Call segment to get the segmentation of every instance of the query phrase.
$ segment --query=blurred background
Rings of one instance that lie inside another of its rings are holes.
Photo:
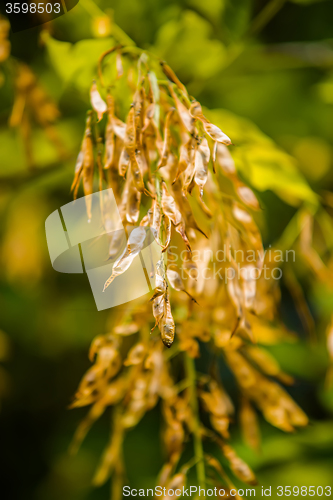
[[[262,421],[263,443],[261,454],[256,454],[243,444],[236,421],[232,431],[235,448],[254,469],[263,486],[332,486],[333,454],[333,390],[329,375],[333,356],[332,340],[330,357],[327,340],[333,305],[332,273],[333,223],[333,2],[327,1],[200,0],[80,0],[79,4],[64,16],[27,31],[11,34],[3,17],[0,22],[0,210],[1,217],[0,276],[0,419],[1,451],[0,460],[1,492],[5,500],[95,500],[109,498],[109,484],[97,489],[90,486],[93,473],[109,435],[110,412],[106,413],[94,426],[76,457],[70,457],[67,450],[77,425],[87,409],[67,410],[81,377],[90,365],[87,354],[92,338],[108,331],[108,311],[97,312],[86,276],[55,273],[49,260],[44,229],[45,218],[53,211],[71,200],[70,186],[85,124],[85,114],[89,106],[89,90],[99,55],[114,44],[115,39],[148,49],[166,61],[202,105],[212,110],[210,115],[240,147],[236,157],[239,173],[257,194],[263,209],[257,220],[266,245],[279,245],[296,248],[296,261],[287,279],[282,279],[281,314],[286,326],[297,333],[298,341],[268,346],[283,368],[297,380],[289,392],[310,417],[310,426],[294,435],[286,435]],[[125,454],[131,487],[152,487],[163,462],[163,451],[159,445],[160,417],[157,407],[125,438]],[[300,252],[297,243],[303,213],[309,214],[314,225],[310,250]],[[36,89],[28,108],[23,106],[28,81]],[[319,256],[324,267],[313,265],[315,255]],[[140,301],[122,307],[141,308]]]

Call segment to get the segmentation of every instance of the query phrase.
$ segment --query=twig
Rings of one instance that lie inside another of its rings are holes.
[[[198,483],[203,488],[205,487],[206,479],[205,474],[204,457],[200,425],[199,413],[197,396],[196,391],[196,379],[195,364],[193,359],[185,352],[185,365],[187,376],[189,382],[190,402],[194,418],[194,426],[193,430],[194,444],[194,448],[195,456],[197,460],[196,466]]]
[[[246,33],[247,36],[252,36],[259,33],[271,20],[278,12],[283,6],[287,0],[271,0],[261,11],[255,18]]]

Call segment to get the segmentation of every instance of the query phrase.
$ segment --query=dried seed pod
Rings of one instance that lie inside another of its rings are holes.
[[[244,240],[249,242],[249,243],[255,250],[258,257],[257,260],[257,267],[261,270],[263,265],[264,257],[264,251],[261,236],[259,231],[251,215],[237,202],[233,202],[232,207],[232,214],[234,218],[237,222]]]
[[[169,80],[177,85],[179,89],[183,91],[185,95],[187,95],[187,91],[186,87],[182,84],[171,68],[163,61],[160,62],[163,71]]]
[[[153,331],[157,325],[158,325],[164,314],[164,296],[162,295],[158,295],[153,301],[153,313],[155,320],[155,324],[151,331]]]
[[[172,184],[175,184],[181,174],[187,169],[188,165],[192,162],[191,155],[192,151],[191,149],[192,141],[190,140],[185,144],[181,144],[180,149],[178,166],[175,178]]]
[[[84,140],[79,153],[76,162],[74,173],[74,178],[73,182],[71,186],[71,191],[76,189],[78,186],[82,172],[83,168],[83,162],[85,154],[85,142]],[[76,196],[74,196],[74,199],[76,199]]]
[[[255,409],[252,406],[249,400],[245,397],[241,398],[240,417],[240,422],[242,430],[243,437],[245,442],[252,448],[257,451],[260,449],[260,433],[258,419]]]
[[[236,173],[236,169],[234,161],[227,147],[224,145],[220,143],[216,143],[217,147],[216,152],[216,161],[221,168],[224,174],[228,176],[237,175]]]
[[[186,233],[185,229],[185,225],[183,221],[181,223],[176,226],[175,225],[175,230],[179,233],[184,242],[189,253],[191,254],[192,251],[191,246]]]
[[[174,187],[173,192],[178,205],[185,220],[186,226],[192,228],[196,230],[208,239],[208,237],[204,231],[198,227],[196,222],[190,205],[186,195],[182,192]]]
[[[183,291],[196,303],[198,302],[189,294],[185,288],[184,284],[179,273],[176,271],[171,269],[167,269],[167,277],[169,282],[172,287],[173,288],[178,291]]]
[[[82,175],[83,181],[83,186],[88,219],[89,221],[91,218],[91,197],[88,195],[91,195],[93,191],[94,160],[94,155],[91,128],[91,114],[87,120],[87,124],[84,141],[85,141],[84,149],[83,168]]]
[[[232,144],[231,140],[220,128],[213,124],[205,120],[206,121],[202,121],[205,132],[215,141],[219,143],[221,143],[228,146]]]
[[[210,151],[207,139],[204,138],[195,153],[195,162],[194,179],[196,183],[199,186],[200,194],[201,199],[203,195],[203,187],[207,181],[208,175],[208,165],[210,157]]]
[[[105,136],[105,150],[103,163],[105,169],[109,169],[113,164],[115,154],[115,139],[113,129],[113,116],[114,104],[112,96],[108,95],[107,98],[107,104],[108,116],[106,129]]]
[[[130,151],[129,155],[130,157],[130,165],[134,183],[136,188],[141,192],[144,192],[144,186],[142,172],[140,162],[139,164],[140,159],[139,155],[135,154],[134,151]]]
[[[122,254],[113,265],[112,273],[104,285],[103,291],[105,291],[115,278],[119,275],[125,272],[130,266],[133,260],[139,253],[143,247],[144,241],[146,237],[146,231],[144,227],[139,226],[139,227],[134,228],[129,237],[127,245]]]
[[[148,128],[151,124],[152,119],[153,120],[155,112],[155,103],[153,102],[146,107],[144,115],[144,122],[142,130],[142,133],[144,133]]]
[[[165,184],[163,181],[162,186],[162,207],[163,211],[170,219],[174,225],[176,230],[181,236],[186,245],[187,249],[191,252],[191,247],[185,231],[185,227],[183,219],[174,199],[168,192]]]
[[[182,221],[182,217],[180,212],[173,197],[168,193],[165,183],[163,181],[162,186],[162,207],[163,211],[170,219],[174,225],[174,226],[178,226]]]
[[[229,398],[223,389],[215,380],[211,380],[209,384],[209,392],[203,391],[199,394],[203,402],[206,409],[210,415],[210,419],[213,427],[222,437],[229,438],[229,432],[228,430],[231,417],[234,411],[234,408]]]
[[[201,121],[203,125],[205,131],[208,136],[215,141],[227,145],[231,145],[232,143],[229,137],[218,127],[210,122],[203,114],[201,106],[199,102],[195,101],[192,103],[189,111],[192,117],[197,119]]]
[[[143,362],[147,352],[146,345],[141,342],[136,344],[132,347],[128,353],[127,357],[124,361],[124,366],[138,365],[142,363]]]
[[[197,154],[197,144],[195,144],[192,157],[190,162],[184,172],[183,189],[184,196],[186,196],[186,193],[191,191],[191,187],[192,185],[195,172],[195,165]]]
[[[132,224],[136,224],[138,221],[140,212],[141,194],[136,188],[134,184],[132,183],[132,179],[131,175],[128,175],[128,180],[129,184],[128,189],[128,194],[126,214],[126,219],[128,223]]]
[[[165,294],[167,289],[167,283],[166,285],[164,266],[163,256],[161,256],[160,260],[156,263],[155,282],[155,291],[153,295],[150,300],[151,301],[155,300],[155,298]]]
[[[201,106],[199,102],[194,100],[195,101],[192,101],[189,111],[190,115],[194,118],[199,119],[203,117],[202,107]]]
[[[194,124],[195,120],[194,120],[186,106],[183,104],[177,96],[172,87],[173,86],[169,86],[169,89],[172,96],[175,102],[176,108],[182,123],[186,129],[190,134],[193,134],[194,130]]]
[[[126,124],[120,120],[120,119],[115,116],[113,116],[112,121],[112,125],[114,134],[122,141],[126,140],[125,139],[126,131]]]
[[[155,238],[159,243],[160,239],[160,233],[162,216],[161,212],[161,208],[159,203],[156,199],[155,201],[154,199],[152,208],[153,208],[152,224],[151,227]]]
[[[164,226],[166,235],[166,239],[164,245],[162,249],[162,252],[165,252],[168,248],[170,244],[171,238],[171,221],[169,217],[165,214],[164,215]]]
[[[126,122],[126,130],[124,140],[124,144],[126,148],[129,153],[135,150],[136,138],[135,116],[135,110],[134,105],[132,105],[128,114]]]
[[[130,156],[126,148],[124,147],[123,147],[119,158],[118,171],[120,176],[124,177],[130,164]]]
[[[170,129],[170,125],[171,119],[175,110],[176,109],[172,108],[168,111],[168,113],[165,120],[164,133],[164,138],[162,151],[160,160],[157,168],[159,169],[163,167],[167,164],[168,157],[170,153],[171,134]]]
[[[90,90],[90,98],[92,107],[97,114],[98,116],[98,122],[102,119],[104,114],[107,110],[107,105],[100,95],[99,91],[98,91],[96,82],[94,81]]]
[[[221,441],[220,442],[221,448],[223,453],[229,462],[232,471],[240,480],[245,482],[250,485],[254,485],[258,484],[257,480],[253,472],[247,464],[239,457],[238,457],[236,453],[231,446]]]
[[[174,320],[172,315],[168,292],[167,291],[163,297],[164,303],[164,313],[159,323],[159,327],[161,334],[161,338],[163,342],[166,347],[170,348],[172,344],[174,339],[175,329],[175,325]]]

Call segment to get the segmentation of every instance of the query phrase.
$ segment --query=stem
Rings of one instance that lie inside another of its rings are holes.
[[[188,380],[189,380],[190,403],[194,418],[194,426],[193,430],[195,458],[198,460],[196,464],[197,477],[198,481],[200,487],[204,488],[206,482],[204,460],[204,455],[201,435],[200,428],[200,423],[198,406],[198,402],[196,392],[196,378],[195,363],[193,359],[185,352],[185,366]]]
[[[252,24],[247,32],[247,35],[252,35],[256,34],[262,30],[271,20],[283,6],[287,0],[271,0],[262,10],[255,18]]]
[[[292,247],[295,242],[300,234],[302,230],[301,222],[300,220],[302,212],[305,207],[304,205],[298,209],[286,226],[282,234],[274,246],[279,249],[283,251],[288,249]],[[306,209],[314,216],[318,209],[318,206],[311,205],[307,205]]]
[[[271,0],[259,13],[255,18],[252,23],[244,34],[241,40],[229,48],[229,52],[227,60],[224,65],[224,69],[231,65],[243,52],[247,44],[248,39],[259,33],[273,18],[283,6],[287,0]]]

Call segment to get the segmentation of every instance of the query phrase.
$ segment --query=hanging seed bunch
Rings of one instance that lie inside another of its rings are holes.
[[[144,246],[145,228],[150,228],[160,248],[160,257],[155,270],[156,287],[149,302],[143,298],[139,309],[111,311],[106,335],[98,336],[92,343],[90,358],[93,364],[81,381],[72,407],[91,405],[89,414],[80,425],[73,441],[72,450],[76,450],[91,426],[109,406],[114,406],[112,434],[93,482],[101,485],[112,475],[113,499],[120,498],[125,472],[122,451],[123,436],[160,400],[164,423],[163,433],[166,460],[156,484],[169,488],[185,486],[188,471],[195,464],[199,483],[203,488],[207,481],[228,490],[233,487],[232,475],[252,485],[256,482],[254,474],[229,444],[229,425],[235,420],[234,406],[223,385],[219,372],[218,358],[232,370],[239,390],[240,402],[239,420],[246,442],[257,450],[260,445],[260,433],[257,418],[258,409],[272,425],[288,432],[307,424],[307,418],[280,384],[292,384],[292,378],[284,373],[263,346],[293,337],[279,322],[276,312],[280,296],[276,280],[265,278],[261,272],[264,265],[269,269],[276,264],[264,254],[260,233],[254,221],[253,212],[261,208],[252,190],[239,179],[229,147],[233,145],[227,134],[211,122],[199,103],[189,95],[185,87],[166,63],[150,59],[136,48],[125,48],[118,46],[103,54],[99,61],[99,79],[92,84],[90,95],[92,108],[88,115],[80,152],[77,160],[72,188],[76,198],[81,181],[84,195],[93,193],[95,177],[100,190],[109,187],[113,189],[124,226],[129,230],[135,226],[130,234],[126,248],[114,264],[112,274],[104,285],[104,290],[125,271]],[[196,373],[194,359],[199,357],[202,342],[212,354],[206,375]],[[194,442],[195,458],[179,468],[179,462],[191,436]],[[114,72],[114,80],[106,83],[103,73],[106,55]],[[206,438],[216,444],[216,458],[206,455],[203,442]],[[110,257],[118,254],[122,242],[110,237]],[[252,251],[253,260],[240,263],[239,255]],[[103,217],[106,222],[112,217],[105,205]],[[228,467],[224,468],[217,457],[225,456]],[[91,219],[91,206],[87,204],[87,218]]]

